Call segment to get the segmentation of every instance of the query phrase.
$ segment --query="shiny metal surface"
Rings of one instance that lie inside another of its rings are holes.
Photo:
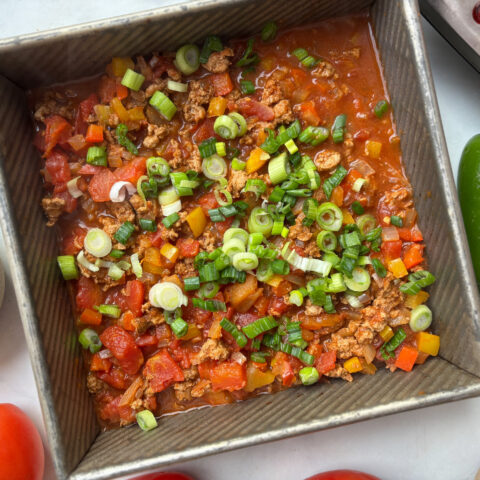
[[[420,0],[421,12],[425,17],[466,60],[475,68],[480,72],[480,24],[475,21],[472,14],[474,7],[478,2],[478,0]]]
[[[397,412],[480,394],[480,345],[479,302],[456,196],[420,27],[418,6],[414,0],[337,0],[312,0],[307,2],[235,0],[203,0],[150,12],[0,41],[0,82],[0,216],[18,301],[42,404],[48,436],[59,479],[84,480],[105,479],[196,457]],[[285,25],[299,25],[330,16],[358,11],[370,6],[381,58],[401,139],[405,168],[414,188],[421,226],[428,246],[429,262],[438,279],[431,303],[436,319],[435,328],[442,336],[441,358],[431,359],[411,373],[380,371],[376,376],[361,376],[352,384],[335,381],[310,388],[294,389],[271,396],[263,396],[238,404],[202,409],[163,418],[158,429],[144,434],[136,426],[100,434],[84,380],[85,374],[76,342],[68,295],[56,267],[56,245],[54,231],[46,228],[40,205],[42,191],[38,155],[31,143],[31,126],[24,88],[76,78],[100,71],[113,55],[129,55],[173,48],[185,42],[202,39],[206,29],[224,35],[241,35],[259,31],[264,22],[277,12],[275,19]]]

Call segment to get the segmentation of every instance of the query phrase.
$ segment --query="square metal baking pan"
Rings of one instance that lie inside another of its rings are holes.
[[[0,216],[21,315],[42,406],[50,446],[59,480],[104,479],[223,451],[379,416],[480,394],[480,339],[479,300],[459,209],[419,21],[420,16],[416,0],[318,0],[304,1],[278,0],[213,0],[192,2],[118,18],[0,41]],[[76,339],[69,298],[56,266],[55,231],[46,227],[40,204],[42,192],[38,155],[32,145],[32,128],[25,92],[28,88],[84,77],[101,71],[113,55],[132,55],[172,49],[188,41],[200,41],[208,32],[227,37],[257,33],[266,21],[272,18],[285,27],[360,11],[370,8],[384,72],[401,138],[405,169],[412,183],[421,226],[428,248],[429,262],[438,279],[431,298],[436,330],[442,337],[441,355],[415,368],[412,373],[379,371],[375,376],[361,376],[351,384],[339,381],[307,388],[298,388],[230,405],[200,409],[160,419],[160,428],[145,434],[136,427],[100,432],[85,384],[85,373]]]

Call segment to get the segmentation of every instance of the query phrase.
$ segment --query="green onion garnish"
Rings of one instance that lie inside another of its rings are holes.
[[[126,125],[121,122],[116,128],[115,132],[117,137],[118,143],[126,148],[130,153],[134,154],[138,154],[138,150],[134,143],[127,137],[128,129]]]
[[[235,170],[239,171],[241,170],[245,170],[246,166],[246,162],[242,161],[237,158],[233,158],[231,165],[232,169]]]
[[[330,199],[333,189],[339,185],[348,173],[344,167],[340,165],[332,175],[324,182],[323,189],[326,195],[327,199]]]
[[[198,292],[199,297],[203,299],[205,298],[209,299],[213,298],[217,294],[219,290],[219,286],[217,283],[213,282],[208,282],[202,284],[199,289]]]
[[[171,100],[162,92],[156,91],[149,101],[149,104],[153,106],[163,117],[170,121],[176,113],[177,109]]]
[[[237,328],[235,324],[234,324],[226,318],[224,318],[219,322],[222,328],[233,336],[236,342],[241,348],[245,347],[248,341],[245,335]]]
[[[196,45],[188,44],[183,46],[177,50],[174,63],[177,68],[185,75],[189,75],[195,72],[199,68],[200,64],[200,58],[199,60],[200,53],[199,49]],[[169,117],[168,120],[172,120]]]
[[[114,235],[115,240],[120,243],[125,244],[126,244],[131,236],[135,229],[134,225],[131,222],[127,221],[122,224]]]
[[[386,351],[391,353],[392,352],[405,340],[407,335],[406,335],[405,331],[401,328],[399,328],[395,333],[388,343],[385,344],[384,349]]]
[[[57,262],[61,271],[62,275],[65,280],[71,280],[78,279],[79,275],[75,262],[75,259],[73,255],[64,255],[57,257]]]
[[[218,52],[223,49],[223,45],[221,39],[217,36],[212,35],[206,37],[205,41],[200,54],[199,60],[201,64],[207,63],[209,57],[212,52]]]
[[[320,376],[318,370],[314,367],[303,367],[299,372],[299,376],[301,380],[303,385],[311,385],[319,381]]]
[[[140,220],[139,218],[139,224],[142,230],[147,231],[154,232],[157,230],[157,226],[154,220],[141,218]]]
[[[143,75],[136,72],[129,68],[128,68],[125,73],[122,79],[121,84],[134,91],[138,91],[141,87],[146,78]]]
[[[87,252],[96,257],[103,257],[107,255],[111,252],[112,246],[112,242],[109,236],[106,232],[99,228],[91,228],[88,232],[84,240],[84,247]]]
[[[220,115],[215,121],[214,126],[214,130],[216,134],[225,139],[235,139],[239,134],[239,129],[237,123],[230,116],[226,115]]]
[[[178,214],[179,213],[173,213],[162,219],[162,222],[167,229],[171,228],[179,219],[180,218]]]
[[[403,227],[403,222],[402,218],[398,216],[392,215],[390,218],[391,224],[397,227]]]
[[[277,33],[278,28],[275,22],[274,21],[270,21],[266,23],[261,32],[261,37],[263,42],[271,42],[275,37]]]
[[[278,324],[273,316],[267,316],[259,319],[243,327],[242,330],[248,338],[252,339],[265,332],[274,328],[278,326]]]
[[[373,266],[375,271],[379,277],[383,278],[386,276],[387,272],[387,271],[385,267],[379,259],[375,258],[373,258],[372,260],[371,258],[372,264]]]
[[[289,354],[297,358],[304,363],[311,366],[314,362],[314,356],[304,351],[300,348],[292,345],[284,343],[280,343],[280,350],[285,353]]]
[[[284,152],[270,160],[268,164],[268,173],[271,181],[274,185],[282,182],[287,179],[290,172],[290,166],[287,154]]]
[[[219,273],[217,269],[216,268],[214,263],[207,263],[205,264],[199,268],[200,283],[217,281],[219,278]]]
[[[428,306],[424,305],[419,305],[411,311],[411,316],[409,324],[411,329],[415,332],[423,331],[429,328],[432,322],[432,312]]]
[[[273,273],[283,275],[288,275],[290,271],[290,268],[288,263],[284,260],[280,259],[277,259],[273,261],[271,266],[272,268]]]
[[[240,252],[233,255],[232,260],[232,264],[235,269],[242,271],[246,271],[254,269],[258,266],[259,261],[257,256],[251,252]]]
[[[346,116],[345,114],[341,114],[336,117],[334,123],[332,127],[332,138],[334,143],[339,143],[343,142],[344,138],[346,123]]]
[[[266,190],[266,185],[264,181],[260,179],[248,179],[245,186],[242,191],[242,192],[246,193],[247,192],[252,192],[256,194],[257,200]]]
[[[86,161],[88,164],[100,166],[107,166],[107,157],[105,147],[95,146],[91,146],[87,152]]]
[[[364,214],[364,208],[360,202],[356,201],[354,201],[351,206],[352,208],[352,210],[355,214],[360,215]]]
[[[381,100],[375,105],[374,109],[375,117],[380,118],[387,112],[389,107],[389,103],[385,100]]]
[[[254,39],[250,38],[247,43],[247,46],[245,51],[243,55],[239,61],[236,64],[237,67],[242,67],[247,65],[251,65],[255,64],[259,62],[259,59],[258,54],[254,53],[253,50]]]
[[[88,349],[92,353],[97,353],[103,346],[97,333],[93,329],[87,328],[80,333],[78,340],[84,349]]]
[[[252,81],[248,80],[241,80],[240,83],[240,89],[243,94],[251,94],[255,93],[255,86]]]
[[[198,147],[202,158],[207,158],[216,153],[216,145],[217,141],[215,137],[212,137],[208,139],[203,141],[202,141]]]
[[[157,421],[154,416],[152,412],[149,410],[145,410],[138,412],[136,415],[136,419],[139,426],[143,431],[148,431],[153,429],[157,427],[158,425]]]
[[[177,338],[180,338],[186,335],[188,331],[188,324],[181,318],[177,317],[174,321],[170,323],[170,327]]]
[[[121,308],[116,305],[111,305],[103,304],[101,305],[93,307],[97,310],[97,311],[103,315],[113,318],[119,318],[121,314]]]
[[[163,177],[167,176],[170,172],[170,167],[167,161],[161,157],[151,157],[147,159],[146,167],[147,165],[147,171],[150,176],[159,175]]]
[[[251,212],[250,216],[248,220],[248,228],[250,233],[262,233],[266,237],[270,236],[273,226],[273,220],[270,214],[267,213],[267,211],[259,207],[255,207]]]
[[[342,226],[343,218],[343,214],[338,206],[331,202],[325,202],[318,206],[317,211],[317,222],[320,227],[325,230],[332,231],[339,231]]]
[[[198,276],[194,277],[188,277],[183,279],[185,291],[189,291],[196,290],[200,288],[200,280]]]
[[[404,284],[399,287],[401,292],[410,295],[414,295],[418,293],[421,289],[430,285],[434,283],[436,279],[434,275],[427,271],[422,270],[412,273],[408,277],[409,282]]]

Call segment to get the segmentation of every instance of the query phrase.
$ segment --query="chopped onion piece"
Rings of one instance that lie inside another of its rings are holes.
[[[116,203],[125,201],[127,195],[133,195],[137,190],[135,186],[132,183],[124,181],[119,181],[114,183],[110,190],[109,196],[111,201]]]
[[[246,361],[247,360],[245,356],[240,352],[234,352],[233,354],[232,352],[231,358],[233,361],[241,365],[243,365]]]
[[[101,259],[97,259],[95,263],[96,266],[100,268],[110,268],[114,266],[115,264],[114,262],[106,261],[105,261]]]
[[[83,250],[82,249],[77,256],[77,262],[85,268],[93,272],[97,272],[99,271],[99,267],[98,267],[87,260],[84,254]]]
[[[382,230],[382,241],[386,242],[391,241],[396,241],[400,239],[399,234],[397,228],[393,226],[388,226],[390,227],[383,227]]]
[[[113,356],[112,352],[108,349],[105,349],[98,352],[99,357],[103,359],[111,358]]]
[[[77,183],[80,176],[78,176],[74,178],[67,182],[67,188],[70,194],[73,198],[78,198],[82,196],[83,192],[78,188]]]
[[[167,83],[167,88],[172,91],[181,92],[183,93],[187,91],[188,87],[189,86],[185,83],[177,82],[169,79]]]
[[[375,170],[365,161],[360,159],[356,159],[358,160],[354,160],[350,165],[350,168],[355,170],[359,172],[364,177],[366,177],[374,174]]]
[[[141,265],[139,259],[138,253],[134,253],[136,254],[131,255],[130,260],[131,260],[132,270],[133,272],[136,276],[138,278],[142,277],[143,273],[143,270]]]
[[[308,271],[316,273],[324,277],[328,276],[333,265],[329,262],[321,260],[315,258],[305,257],[300,256],[297,252],[289,249],[289,243],[290,242],[286,243],[281,252],[284,259],[296,269],[304,271]]]
[[[165,217],[167,217],[172,214],[175,213],[179,212],[182,208],[182,203],[180,199],[177,200],[167,205],[162,205],[162,212]]]

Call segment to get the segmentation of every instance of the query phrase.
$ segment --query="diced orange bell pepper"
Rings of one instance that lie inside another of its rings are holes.
[[[396,278],[400,278],[404,277],[409,274],[408,273],[407,268],[406,268],[404,263],[403,262],[399,257],[388,262],[388,269]]]
[[[349,224],[353,224],[355,223],[355,219],[354,221],[353,217],[348,210],[344,209],[342,210],[343,216],[343,224],[345,225]]]
[[[262,387],[273,383],[275,379],[275,375],[270,371],[272,370],[263,371],[256,367],[253,362],[249,362],[247,366],[247,372],[246,370],[247,378],[247,383],[245,387],[245,392],[252,392],[257,389]]]
[[[84,310],[80,316],[80,321],[85,324],[92,325],[100,325],[102,321],[102,314],[99,312],[88,308]]]
[[[181,338],[182,341],[186,341],[191,340],[197,337],[201,337],[201,332],[199,328],[196,325],[192,324],[188,324],[188,330],[186,334],[182,337]]]
[[[424,246],[420,244],[412,244],[409,248],[404,255],[403,261],[407,269],[410,269],[415,266],[421,264],[424,260],[423,256],[423,252]]]
[[[165,243],[160,249],[160,253],[172,263],[175,263],[178,258],[179,254],[179,249],[169,243]]]
[[[391,327],[387,325],[386,325],[382,331],[380,332],[379,333],[380,337],[382,338],[384,342],[388,342],[394,335],[394,333]]]
[[[131,311],[127,311],[122,315],[121,320],[121,325],[125,330],[130,331],[135,331],[135,326],[133,325],[133,321],[135,317]]]
[[[117,77],[123,77],[123,76],[128,68],[134,69],[134,63],[132,59],[128,57],[113,57],[112,59],[111,66],[113,75]]]
[[[144,257],[142,263],[143,270],[149,273],[157,275],[161,274],[165,270],[165,266],[161,256],[160,249],[155,247],[150,247],[145,250]]]
[[[202,208],[201,207],[197,207],[187,215],[186,220],[194,236],[195,237],[199,237],[203,232],[207,224],[207,218]]]
[[[143,107],[138,106],[140,107],[135,107],[128,110],[129,120],[133,122],[138,122],[142,121],[146,118],[144,114]]]
[[[111,369],[112,365],[111,361],[107,358],[101,358],[98,353],[95,353],[92,357],[90,365],[90,370],[93,371],[102,371],[107,372]]]
[[[397,357],[395,362],[395,366],[409,373],[412,369],[418,356],[418,351],[414,346],[404,345],[401,349]]]
[[[117,81],[116,88],[116,96],[121,100],[122,100],[128,97],[128,88],[120,83],[121,82]]]
[[[119,118],[121,122],[126,122],[130,120],[129,114],[125,107],[123,105],[121,101],[118,97],[114,97],[111,101],[110,103],[111,107],[115,113]]]
[[[103,130],[102,126],[93,124],[89,124],[85,138],[86,141],[90,143],[98,143],[103,142],[104,137],[103,134]]]
[[[433,356],[437,356],[440,346],[440,338],[438,335],[430,334],[426,332],[420,332],[416,334],[417,346],[419,351]]]
[[[349,373],[353,373],[360,372],[364,367],[361,362],[359,358],[355,356],[345,361],[343,366]]]
[[[331,196],[331,202],[332,202],[340,208],[343,204],[344,192],[342,186],[338,186],[333,189]]]
[[[212,323],[208,332],[208,337],[210,338],[217,339],[221,338],[222,334],[222,328],[220,324],[220,319],[215,319]]]
[[[414,295],[407,295],[407,297],[405,301],[405,306],[412,309],[424,303],[428,300],[429,296],[428,292],[422,291],[421,291]]]
[[[370,375],[374,375],[375,374],[377,370],[376,366],[372,363],[370,364],[365,364],[365,365],[361,372],[364,374]]]
[[[252,150],[246,163],[246,173],[250,174],[262,168],[269,159],[270,155],[259,147],[257,147]]]
[[[381,151],[382,147],[382,143],[375,141],[367,140],[365,144],[365,154],[371,158],[374,159],[378,159],[380,156]]]
[[[222,97],[213,97],[210,101],[207,114],[208,117],[212,117],[219,116],[223,115],[226,109],[228,103],[226,98]]]

